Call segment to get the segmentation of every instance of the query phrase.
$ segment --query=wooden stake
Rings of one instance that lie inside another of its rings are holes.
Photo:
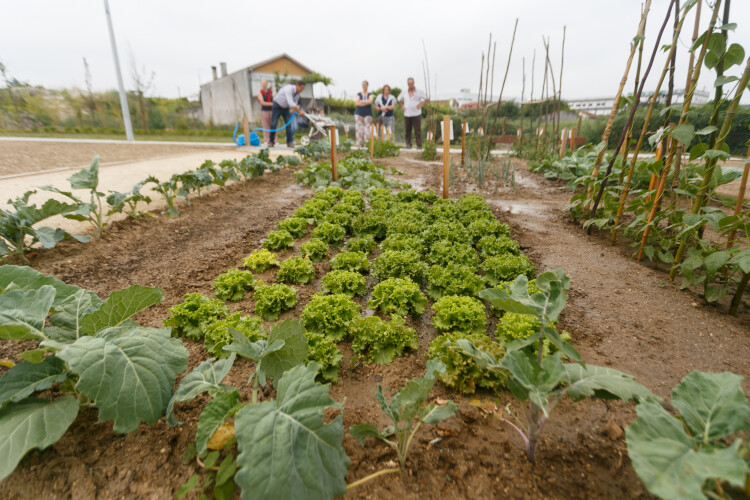
[[[505,73],[501,87],[498,97],[497,104],[498,108],[500,106],[508,74],[511,61],[518,23],[518,18],[516,18],[514,28],[512,39],[509,51],[508,61],[506,67]],[[495,133],[495,126],[497,118],[497,113],[495,113],[493,120],[492,126],[490,130],[492,135],[490,139],[490,146],[485,154],[487,154],[486,159],[489,160],[490,155],[492,147],[492,137]]]
[[[443,194],[443,198],[446,199],[449,197],[449,179],[450,157],[450,133],[449,129],[450,123],[450,117],[444,114],[443,119]]]
[[[332,179],[333,183],[337,181],[337,166],[336,149],[337,145],[336,140],[336,126],[329,126],[330,143],[331,155]]]
[[[249,137],[249,130],[247,116],[243,117],[243,132],[245,144],[245,146],[250,146]]]
[[[571,128],[569,132],[570,146],[571,153],[572,152],[576,151],[575,137],[576,139],[575,128]]]
[[[374,160],[374,142],[375,128],[374,124],[371,124],[370,129],[370,137],[369,152],[370,160]]]
[[[462,121],[461,148],[461,166],[463,167],[465,164],[465,160],[466,138],[466,127],[467,123],[464,119],[464,121]]]
[[[568,130],[567,128],[563,128],[561,135],[560,154],[560,158],[563,158],[565,155]]]
[[[563,75],[564,55],[564,51],[566,35],[566,25],[563,29],[563,34],[561,54],[561,58],[560,75],[558,85],[558,97],[556,105],[557,113],[557,118],[558,128],[560,123],[561,109],[561,103],[562,81]]]
[[[748,149],[748,162],[745,163],[742,177],[734,213],[735,217],[740,214],[743,204],[748,180],[748,176],[750,172],[750,146]],[[727,249],[731,248],[734,243],[734,238],[736,233],[736,229],[730,233],[727,244]]]

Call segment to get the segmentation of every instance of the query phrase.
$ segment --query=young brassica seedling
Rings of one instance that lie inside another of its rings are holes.
[[[457,413],[458,407],[453,401],[447,401],[445,405],[441,406],[434,402],[425,404],[439,374],[445,371],[444,364],[435,358],[427,362],[426,372],[423,376],[414,378],[407,383],[392,399],[389,404],[386,400],[380,384],[374,394],[384,413],[393,421],[393,425],[380,430],[373,424],[363,423],[350,427],[350,434],[363,445],[367,437],[375,437],[385,442],[396,451],[401,467],[405,464],[410,445],[418,429],[424,424],[437,424],[451,417]]]

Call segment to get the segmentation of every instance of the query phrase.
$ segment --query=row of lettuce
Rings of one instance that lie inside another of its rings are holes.
[[[31,190],[13,200],[8,200],[9,208],[0,208],[0,261],[12,255],[26,263],[26,253],[37,244],[46,249],[52,248],[61,240],[71,237],[82,243],[90,242],[90,236],[72,234],[59,227],[40,226],[45,220],[58,215],[67,219],[85,222],[91,226],[96,236],[100,236],[105,230],[110,217],[115,214],[125,214],[131,218],[140,218],[144,214],[138,210],[138,205],[152,202],[151,196],[142,192],[144,187],[152,185],[151,191],[163,197],[169,217],[177,217],[179,212],[175,204],[176,199],[183,199],[189,204],[191,195],[198,195],[211,186],[223,187],[230,181],[245,181],[259,177],[266,171],[277,172],[283,165],[299,165],[299,158],[295,156],[279,156],[274,164],[266,149],[240,160],[224,160],[218,164],[208,159],[196,169],[173,175],[165,182],[151,176],[135,184],[131,191],[103,193],[99,187],[99,155],[95,156],[90,166],[72,175],[69,179],[70,187],[63,189],[47,185],[37,189],[58,194],[64,201],[49,199],[40,206],[28,202],[37,191]],[[82,198],[73,190],[83,190],[87,193]]]
[[[649,491],[664,498],[683,498],[742,486],[748,471],[748,444],[736,435],[747,428],[750,411],[737,375],[692,373],[673,391],[672,403],[681,416],[675,418],[661,406],[660,399],[628,375],[613,369],[587,365],[555,326],[567,299],[569,280],[561,271],[538,274],[481,197],[469,194],[454,202],[437,198],[434,193],[373,188],[363,193],[334,186],[320,191],[268,235],[262,247],[243,260],[243,266],[215,278],[215,299],[194,294],[172,309],[164,329],[144,328],[130,317],[163,299],[160,289],[135,286],[113,293],[104,302],[91,292],[42,275],[28,267],[0,267],[0,338],[38,341],[38,346],[19,355],[21,361],[0,377],[0,450],[0,479],[9,475],[29,449],[46,447],[58,440],[75,419],[80,407],[96,406],[102,420],[113,420],[116,432],[133,432],[141,421],[153,423],[166,413],[169,422],[176,425],[178,405],[206,392],[211,399],[198,418],[195,443],[184,456],[204,467],[176,492],[180,497],[197,488],[217,498],[231,498],[237,485],[243,498],[330,498],[345,493],[349,460],[342,445],[344,405],[334,402],[321,379],[334,380],[339,376],[340,342],[348,339],[361,362],[387,363],[420,344],[404,317],[420,318],[432,300],[432,324],[438,335],[429,346],[426,374],[410,381],[388,401],[379,387],[375,397],[393,425],[383,429],[364,422],[350,427],[349,432],[363,444],[372,436],[393,447],[403,467],[414,435],[421,425],[438,423],[458,412],[455,403],[429,400],[436,379],[465,393],[479,386],[503,393],[507,387],[527,410],[504,420],[523,437],[531,461],[542,430],[561,398],[603,397],[637,401],[638,417],[626,431],[630,460]],[[330,272],[321,278],[321,290],[303,308],[299,320],[277,318],[297,305],[297,286],[317,279],[314,262],[329,258]],[[216,355],[186,374],[173,394],[175,377],[186,370],[188,353],[176,335],[204,340],[207,350]],[[241,396],[247,392],[224,382],[238,356],[254,361],[249,401]],[[244,300],[251,291],[257,317],[230,312],[222,301]],[[367,273],[375,280],[367,306],[377,314],[361,315],[362,296],[368,292]],[[494,336],[487,331],[487,307],[500,318]],[[278,252],[291,250],[310,232],[311,238],[298,246],[299,254],[280,261]],[[261,283],[256,275],[270,276],[276,268],[274,284]],[[663,475],[664,461],[680,464]],[[288,463],[294,463],[297,474],[288,475]],[[273,322],[266,333],[262,320]]]

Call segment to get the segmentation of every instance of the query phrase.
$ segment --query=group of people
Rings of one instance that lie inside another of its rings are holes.
[[[394,110],[398,102],[404,111],[405,129],[405,140],[407,149],[412,147],[412,131],[414,132],[417,148],[421,148],[422,144],[421,125],[421,109],[428,101],[424,93],[415,87],[414,79],[410,77],[407,81],[407,90],[401,93],[397,100],[391,93],[391,87],[387,84],[383,86],[381,95],[376,96],[368,90],[369,84],[366,80],[362,82],[362,91],[357,93],[355,101],[355,140],[357,146],[362,147],[369,138],[373,116],[372,109],[374,104],[378,122],[387,130],[393,132],[395,124]]]
[[[368,91],[369,84],[366,80],[362,82],[362,91],[357,93],[355,101],[355,131],[356,145],[362,148],[369,139],[373,117],[373,105],[377,114],[379,123],[392,133],[395,123],[394,111],[397,104],[401,106],[404,111],[406,148],[412,148],[412,130],[414,134],[417,148],[422,148],[421,119],[421,109],[428,101],[425,93],[415,88],[414,79],[410,77],[407,81],[407,90],[403,91],[397,99],[392,96],[390,85],[384,85],[381,94],[377,96]],[[265,144],[273,148],[276,141],[276,131],[280,117],[284,118],[285,123],[289,123],[293,111],[302,116],[306,115],[300,105],[300,96],[306,85],[302,80],[284,85],[275,97],[267,80],[262,80],[257,98],[261,106],[261,118]],[[286,131],[287,147],[294,147],[292,127],[287,126]]]

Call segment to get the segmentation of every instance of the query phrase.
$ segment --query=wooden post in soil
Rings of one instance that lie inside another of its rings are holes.
[[[450,123],[450,117],[447,115],[443,115],[443,128],[442,132],[443,138],[443,192],[442,190],[443,199],[447,199],[449,196],[449,179],[450,157],[450,133],[449,129]]]
[[[570,132],[569,130],[570,149],[572,153],[576,150],[575,146],[576,146],[575,142],[576,134],[575,128],[571,127]]]
[[[336,126],[329,126],[330,143],[331,155],[332,179],[333,183],[337,181],[337,168],[336,149],[337,145],[336,138]]]
[[[747,155],[748,157],[747,162],[745,163],[735,209],[733,215],[739,215],[743,206],[748,179],[748,175],[750,174],[750,148],[749,146]],[[729,234],[727,245],[727,249],[731,248],[734,243],[734,238],[736,233],[736,229]]]
[[[374,124],[370,124],[370,132],[369,151],[369,155],[371,162],[374,158],[374,137],[375,131]]]
[[[560,156],[561,160],[565,155],[566,149],[566,142],[568,132],[568,128],[563,128],[560,138]]]
[[[466,126],[467,122],[462,120],[461,146],[461,166],[463,167],[465,164],[465,160],[466,138]]]
[[[243,117],[243,125],[244,145],[246,146],[250,146],[249,135],[249,129],[247,117],[245,117],[247,116]]]
[[[624,73],[618,90],[615,96],[613,106],[602,136],[601,142],[608,143],[612,128],[617,112],[620,99],[625,86],[636,51],[638,44],[637,42],[631,42],[631,49]],[[646,22],[651,4],[651,0],[647,0],[642,14],[637,32],[636,37],[640,37],[644,35]],[[592,178],[597,178],[606,151],[605,147],[598,155],[594,166],[591,173]],[[594,187],[593,183],[587,189],[586,200],[584,204],[584,209],[588,208],[594,193]]]

